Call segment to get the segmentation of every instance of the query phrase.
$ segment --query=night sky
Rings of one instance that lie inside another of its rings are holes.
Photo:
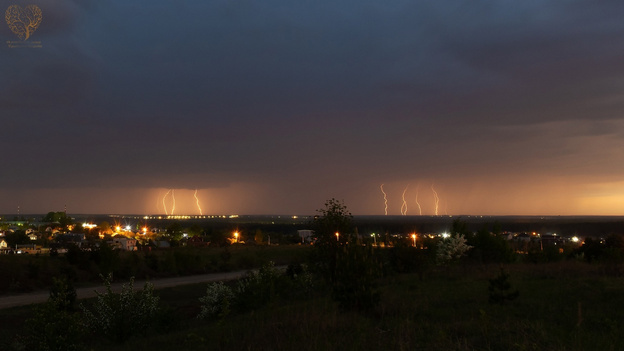
[[[400,215],[404,190],[408,215],[419,214],[416,195],[424,215],[436,213],[432,186],[439,196],[438,214],[587,215],[623,215],[624,207],[624,0],[554,1],[295,0],[152,0],[143,2],[123,0],[0,0],[2,13],[11,5],[37,5],[42,9],[43,21],[27,42],[40,41],[42,47],[9,48],[7,41],[20,41],[3,20],[0,24],[0,105],[2,166],[0,173],[0,213],[42,213],[66,209],[70,213],[113,213],[158,214],[172,211],[175,196],[175,214],[199,214],[194,194],[198,197],[203,214],[313,214],[329,197],[343,200],[353,214],[385,214],[381,183],[388,197],[388,214]]]

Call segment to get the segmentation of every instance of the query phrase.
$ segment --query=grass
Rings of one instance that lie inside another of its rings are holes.
[[[488,303],[488,279],[498,275],[499,266],[454,267],[433,272],[422,282],[417,275],[400,275],[387,278],[383,284],[382,301],[378,309],[371,314],[340,312],[334,303],[321,290],[311,298],[281,301],[248,313],[229,316],[225,320],[204,322],[194,321],[171,333],[133,340],[123,345],[107,345],[106,349],[131,350],[138,348],[161,350],[180,348],[187,350],[219,349],[274,350],[453,350],[624,350],[624,337],[620,332],[622,325],[624,283],[623,279],[597,275],[599,268],[580,263],[565,263],[534,265],[519,264],[507,267],[511,272],[513,286],[521,291],[519,298],[505,305],[492,305]],[[196,301],[187,300],[186,311],[191,312]]]
[[[382,299],[377,309],[371,313],[341,312],[321,286],[310,296],[293,296],[245,313],[232,314],[221,320],[199,321],[196,317],[200,310],[199,298],[205,294],[206,284],[182,286],[157,291],[165,311],[162,316],[161,329],[142,337],[136,337],[123,344],[113,344],[96,339],[89,347],[94,350],[168,350],[172,349],[195,350],[215,349],[222,350],[422,350],[624,350],[624,337],[622,333],[624,309],[624,278],[605,275],[603,266],[570,261],[546,264],[517,264],[505,266],[513,286],[521,292],[518,298],[503,305],[488,304],[488,280],[500,272],[498,265],[459,265],[448,267],[436,267],[420,279],[418,275],[408,274],[388,276],[381,281]],[[3,310],[0,315],[1,340],[6,340],[19,331],[19,323],[31,312],[28,307]]]

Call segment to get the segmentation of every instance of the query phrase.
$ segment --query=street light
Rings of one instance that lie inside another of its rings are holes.
[[[335,235],[337,239],[338,242],[339,240],[339,234],[340,236],[339,232],[336,232]]]
[[[411,235],[411,236],[413,240],[413,246],[416,247],[416,237],[417,237],[415,233]]]
[[[239,234],[237,231],[235,232],[234,233],[236,243],[238,243],[238,238]]]

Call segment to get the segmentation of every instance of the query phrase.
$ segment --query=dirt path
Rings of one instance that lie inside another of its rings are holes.
[[[230,280],[236,279],[241,277],[250,270],[241,270],[241,271],[222,273],[217,273],[198,275],[149,280],[153,283],[155,289],[159,289],[177,286],[207,282]],[[49,291],[39,291],[36,292],[10,296],[0,297],[0,309],[45,302],[49,296]],[[105,287],[101,284],[97,286],[85,287],[76,289],[78,299],[92,298],[96,296],[95,290],[101,293],[105,292]],[[114,292],[120,292],[122,285],[127,283],[128,281],[113,283],[111,287]],[[143,288],[145,280],[138,280],[134,282],[134,290]]]

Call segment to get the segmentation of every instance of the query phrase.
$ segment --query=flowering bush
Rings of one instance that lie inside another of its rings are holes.
[[[466,240],[463,234],[458,234],[445,239],[440,243],[437,249],[436,255],[438,264],[444,264],[454,260],[458,259],[464,255],[468,251],[473,247],[468,245]]]
[[[134,277],[131,278],[129,283],[122,286],[121,294],[113,293],[111,288],[112,274],[109,274],[107,278],[104,278],[104,284],[106,288],[106,293],[97,293],[97,298],[92,311],[81,305],[84,314],[86,327],[97,333],[100,332],[107,338],[120,342],[125,340],[137,333],[147,330],[152,326],[158,311],[159,298],[154,295],[153,286],[151,283],[145,283],[143,290],[135,292],[133,288]]]
[[[207,291],[205,296],[199,299],[202,304],[200,313],[198,316],[199,319],[203,319],[215,316],[222,318],[229,314],[231,305],[235,296],[231,288],[223,284],[223,282],[216,282],[208,285]]]
[[[264,265],[257,271],[249,271],[246,276],[239,280],[236,290],[236,298],[237,306],[242,310],[252,309],[262,305],[268,302],[274,298],[278,289],[277,288],[280,279],[283,275],[279,270],[275,268],[274,263],[271,261]]]

